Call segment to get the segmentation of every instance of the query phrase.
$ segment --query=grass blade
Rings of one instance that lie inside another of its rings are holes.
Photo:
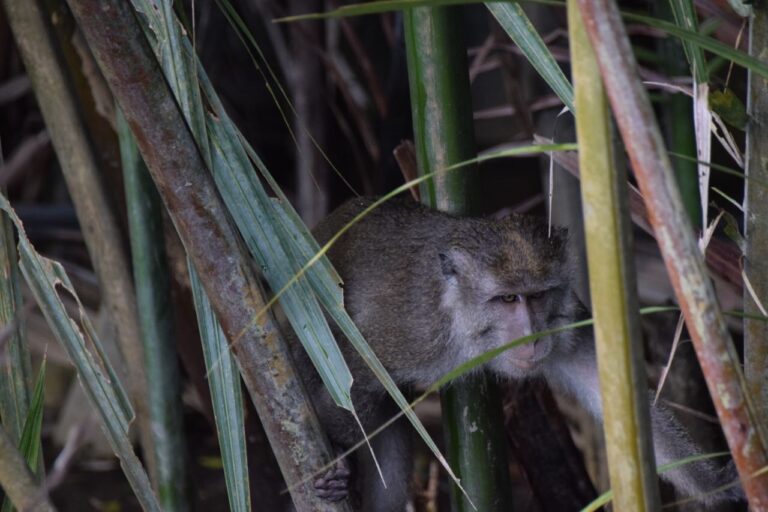
[[[691,0],[669,0],[673,15],[676,25],[686,30],[694,33],[698,33],[698,19],[693,4]],[[694,78],[697,83],[704,83],[708,81],[707,64],[701,47],[693,42],[683,40],[683,47]]]

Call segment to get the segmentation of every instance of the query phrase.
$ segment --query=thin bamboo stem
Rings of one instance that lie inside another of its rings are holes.
[[[424,174],[476,156],[466,53],[461,34],[461,8],[417,8],[405,12],[405,27],[413,121],[419,173]],[[442,391],[443,423],[447,444],[448,460],[477,509],[487,511],[510,510],[509,478],[499,392],[496,383],[483,374],[464,379]],[[477,170],[473,167],[457,172],[439,174],[420,188],[422,201],[437,209],[465,215],[478,212]],[[453,487],[452,492],[453,510],[474,510],[466,498]]]
[[[746,242],[744,265],[744,271],[761,305],[757,304],[748,289],[744,289],[744,309],[747,313],[762,314],[761,308],[768,307],[768,221],[768,190],[756,182],[768,179],[768,86],[766,81],[749,73],[747,104],[749,119],[747,128],[745,173],[749,179],[745,179],[744,210],[744,230]],[[759,321],[744,319],[744,361],[748,390],[755,403],[755,410],[765,437],[768,421],[768,323]],[[768,62],[764,51],[768,42],[768,7],[763,3],[753,5],[754,13],[750,20],[749,53],[764,62]]]

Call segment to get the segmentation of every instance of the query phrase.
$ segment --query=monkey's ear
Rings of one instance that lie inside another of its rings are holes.
[[[448,278],[455,277],[459,274],[466,274],[470,269],[472,257],[464,251],[456,247],[449,248],[449,250],[439,253],[442,274]]]
[[[446,253],[439,253],[440,262],[441,266],[441,270],[444,276],[447,277],[453,276],[457,273],[455,265],[451,257]]]

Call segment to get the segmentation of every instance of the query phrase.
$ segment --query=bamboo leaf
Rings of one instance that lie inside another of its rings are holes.
[[[547,47],[519,4],[506,2],[484,4],[514,42],[521,50],[529,62],[563,102],[571,112],[575,111],[573,100],[573,88]]]
[[[698,32],[698,19],[693,4],[691,0],[669,0],[675,21],[678,26],[689,31],[696,33]],[[697,83],[703,83],[708,81],[707,68],[707,64],[700,46],[688,41],[683,41],[683,47],[694,77]]]
[[[700,162],[711,161],[712,121],[712,113],[708,106],[709,102],[709,85],[705,82],[698,82],[694,84],[694,128],[696,136],[696,143],[697,157]],[[702,226],[708,226],[709,183],[711,171],[710,167],[702,163],[698,163],[699,192],[702,218]]]
[[[356,16],[381,13],[420,7],[459,5],[479,3],[485,3],[485,0],[382,0],[376,1],[346,5],[326,12],[297,15],[284,17],[273,20],[277,23],[281,23],[332,18]],[[506,0],[498,0],[502,2]]]
[[[214,179],[249,249],[259,263],[263,274],[273,290],[282,290],[304,261],[294,258],[299,253],[288,248],[291,240],[279,227],[279,217],[270,199],[261,185],[244,149],[237,143],[239,139],[227,131],[229,124],[210,117],[208,125],[212,149]],[[340,406],[353,411],[350,393],[352,377],[308,282],[301,278],[280,297],[281,306],[334,400]]]
[[[750,70],[768,79],[768,65],[753,57],[745,53],[712,38],[677,26],[673,23],[642,15],[624,12],[622,15],[626,20],[645,24],[663,31],[680,39],[686,42],[696,44],[702,49],[724,58]]]
[[[197,275],[189,264],[191,282],[211,396],[221,454],[230,509],[234,512],[247,512],[251,510],[249,479],[244,424],[243,401],[239,373],[224,334],[217,320]]]
[[[26,459],[32,473],[37,475],[41,451],[41,438],[44,403],[44,391],[46,368],[46,358],[43,358],[35,383],[35,385],[32,395],[28,414],[26,418],[19,447],[22,454]]]
[[[303,290],[307,283],[311,285],[325,309],[377,376],[395,401],[402,407],[407,407],[407,402],[352,322],[339,300],[338,275],[330,270],[330,264],[314,265],[324,259],[328,244],[316,253],[306,264],[303,258],[292,271],[283,286],[277,286],[285,277],[284,270],[277,267],[297,264],[290,256],[305,254],[307,245],[314,250],[317,246],[286,200],[278,204],[286,211],[281,213],[264,192],[248,159],[262,172],[262,177],[278,190],[260,159],[244,142],[243,138],[226,113],[198,60],[197,65],[198,80],[207,104],[212,112],[207,121],[211,147],[211,162],[216,182],[251,250],[261,266],[272,288],[279,291],[276,295],[286,312],[295,310],[294,298],[283,299],[299,286]],[[443,456],[414,413],[408,409],[405,413],[427,445],[455,479]],[[557,151],[561,145],[520,148],[500,153],[494,157],[524,154],[545,150]],[[483,159],[473,159],[440,171],[445,172]],[[186,37],[182,42],[182,51],[194,53]],[[296,246],[293,237],[300,233],[306,245]],[[329,353],[320,355],[322,360],[338,350],[335,342]],[[279,251],[277,257],[262,253],[267,249]],[[409,185],[397,189],[391,195],[407,190]],[[341,382],[338,375],[332,375],[328,378]],[[307,334],[306,329],[297,329],[300,335]],[[131,0],[135,3],[145,3],[147,0]],[[566,149],[572,149],[574,145],[562,145]],[[312,347],[316,354],[323,349]],[[261,257],[274,257],[269,262]],[[308,328],[315,331],[323,328]]]
[[[7,213],[18,230],[19,238],[19,252],[22,272],[32,292],[52,331],[65,348],[76,369],[86,394],[99,415],[108,441],[117,456],[138,500],[146,511],[161,511],[145,471],[135,454],[127,432],[133,417],[133,410],[119,379],[105,356],[96,332],[79,301],[73,287],[61,265],[41,256],[34,250],[25,233],[22,225],[5,196],[0,195],[0,208]],[[77,321],[69,316],[57,292],[57,288],[69,294],[77,301],[79,312]]]
[[[154,457],[157,464],[154,484],[163,508],[169,512],[188,510],[186,491],[187,486],[185,442],[179,370],[174,340],[174,324],[169,272],[166,258],[163,228],[163,207],[158,192],[140,155],[133,136],[122,113],[119,109],[116,118],[125,190],[137,307],[147,379],[152,384],[147,391],[148,414],[152,427]]]

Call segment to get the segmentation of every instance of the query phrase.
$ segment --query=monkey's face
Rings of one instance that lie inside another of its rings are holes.
[[[567,286],[556,274],[532,279],[530,275],[525,279],[502,272],[463,250],[454,248],[440,255],[441,263],[445,284],[441,304],[449,313],[452,319],[451,338],[465,361],[518,339],[556,326],[561,315],[558,311]],[[511,378],[522,378],[538,373],[556,341],[552,336],[545,336],[507,350],[488,363],[491,370],[503,376]]]

